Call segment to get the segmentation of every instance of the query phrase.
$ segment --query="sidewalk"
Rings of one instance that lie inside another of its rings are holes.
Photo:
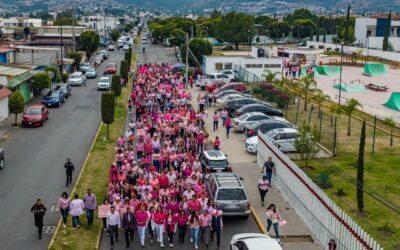
[[[256,156],[245,151],[245,136],[231,129],[231,132],[228,139],[226,137],[226,132],[220,119],[218,131],[213,131],[213,125],[212,116],[217,107],[214,106],[207,109],[208,117],[206,124],[206,129],[213,141],[218,135],[222,143],[221,148],[224,153],[228,156],[228,160],[231,164],[234,170],[239,176],[243,178],[243,183],[245,187],[251,203],[264,227],[266,228],[266,224],[265,209],[269,204],[274,203],[277,207],[281,215],[288,223],[286,226],[279,228],[280,238],[284,244],[282,248],[290,250],[318,250],[323,249],[321,246],[314,244],[311,234],[301,219],[284,199],[273,185],[274,180],[272,178],[272,187],[266,195],[265,207],[261,206],[260,197],[257,184],[261,176],[261,170],[256,163]],[[195,86],[191,91],[193,96],[192,104],[197,107],[196,98],[200,92],[203,96],[205,92],[201,91]],[[270,229],[271,236],[274,236],[273,229]]]

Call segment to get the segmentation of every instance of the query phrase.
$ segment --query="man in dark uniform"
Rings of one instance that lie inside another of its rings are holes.
[[[35,225],[38,229],[39,237],[39,239],[42,239],[43,220],[46,210],[46,208],[45,207],[39,198],[36,202],[31,209],[31,211],[34,215],[34,219]]]
[[[261,173],[264,173],[265,170],[265,176],[267,177],[269,184],[269,185],[271,188],[272,174],[276,171],[274,162],[272,161],[272,157],[268,157],[268,160],[265,162],[262,170]]]
[[[66,170],[66,176],[67,178],[66,183],[67,188],[68,186],[68,185],[72,183],[72,176],[74,169],[74,165],[71,161],[70,158],[68,158],[66,163],[65,163],[64,167]]]

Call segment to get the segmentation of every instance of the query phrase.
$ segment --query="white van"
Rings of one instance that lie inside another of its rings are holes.
[[[142,45],[143,44],[147,44],[147,38],[145,37],[144,36],[141,40]]]

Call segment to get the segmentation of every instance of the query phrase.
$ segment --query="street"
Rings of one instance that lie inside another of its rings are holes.
[[[1,249],[47,249],[54,230],[60,218],[60,214],[56,206],[58,199],[63,191],[70,193],[74,185],[101,121],[100,104],[101,93],[97,91],[97,80],[103,73],[105,66],[110,62],[120,63],[123,58],[124,51],[110,52],[109,58],[100,65],[97,71],[98,75],[97,79],[88,79],[86,86],[72,88],[72,94],[60,108],[50,108],[49,120],[42,127],[36,128],[24,128],[14,129],[12,135],[0,146],[5,149],[6,166],[0,173],[0,210],[2,214],[0,234]],[[38,240],[38,235],[30,209],[37,198],[42,198],[47,209],[44,221],[45,228],[42,240]],[[73,177],[73,184],[66,188],[66,179],[64,164],[69,156],[76,167]]]
[[[229,243],[232,236],[238,233],[253,232],[260,232],[260,231],[252,216],[248,219],[233,217],[224,217],[223,221],[224,227],[221,236],[221,249],[229,249]],[[137,49],[139,63],[152,63],[156,62],[161,63],[161,62],[176,63],[177,61],[172,48],[167,48],[157,45],[148,44],[146,45],[140,45]],[[187,249],[194,249],[194,245],[189,243],[189,232],[186,233],[185,244],[178,243],[177,236],[174,240],[175,248],[186,250]],[[115,244],[114,249],[125,249],[126,245],[125,244],[124,234],[123,230],[120,230],[119,242]],[[109,239],[103,231],[100,249],[110,249],[110,244]],[[155,245],[150,246],[148,238],[148,234],[146,231],[146,238],[145,249],[159,249],[160,247],[155,240]],[[138,248],[140,245],[136,230],[133,244],[131,244],[131,248]],[[205,243],[203,242],[199,244],[199,249],[205,249]],[[210,244],[210,249],[215,249],[216,245],[215,241]],[[166,235],[164,238],[164,245],[169,248]],[[146,52],[142,53],[143,46],[146,46]]]

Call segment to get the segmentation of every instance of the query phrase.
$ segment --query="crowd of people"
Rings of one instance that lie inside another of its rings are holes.
[[[285,77],[290,79],[295,78],[299,78],[303,76],[302,73],[302,67],[300,61],[296,62],[288,61],[284,61],[284,69],[283,69]],[[305,74],[314,76],[314,67],[310,65],[306,67]]]
[[[202,177],[204,171],[197,156],[199,152],[209,147],[213,148],[221,144],[218,138],[212,142],[208,135],[202,131],[202,117],[205,113],[201,107],[197,113],[190,103],[192,96],[185,89],[183,77],[168,64],[145,64],[139,66],[134,78],[129,106],[131,111],[136,113],[136,119],[131,121],[125,135],[118,138],[115,150],[116,158],[109,171],[109,180],[108,197],[100,207],[108,213],[102,213],[104,228],[109,234],[111,247],[119,236],[118,229],[123,227],[125,234],[126,247],[129,247],[136,230],[142,247],[146,244],[159,244],[161,248],[166,243],[173,248],[177,235],[178,243],[183,243],[188,236],[193,244],[196,250],[202,242],[207,249],[216,236],[216,247],[220,248],[220,235],[223,227],[222,216],[222,211],[218,210],[214,201],[209,199]]]

